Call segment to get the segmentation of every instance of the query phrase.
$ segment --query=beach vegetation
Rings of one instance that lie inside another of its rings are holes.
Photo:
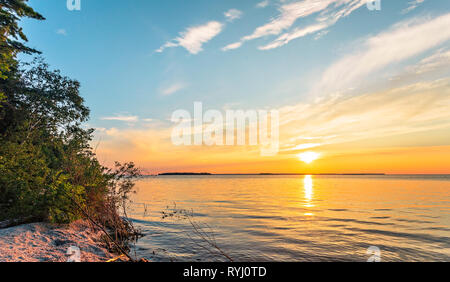
[[[94,130],[86,127],[85,123],[89,118],[89,111],[80,92],[80,82],[63,75],[60,70],[53,70],[41,56],[25,62],[17,60],[20,53],[39,55],[38,51],[25,45],[27,38],[18,24],[22,18],[45,19],[27,5],[27,0],[0,0],[0,166],[0,221],[10,220],[15,223],[43,221],[54,223],[69,223],[79,219],[85,219],[102,228],[111,231],[115,240],[122,241],[129,236],[136,233],[130,221],[126,220],[126,208],[134,186],[134,181],[140,174],[139,169],[132,163],[117,163],[111,168],[105,167],[99,162],[91,145]]]

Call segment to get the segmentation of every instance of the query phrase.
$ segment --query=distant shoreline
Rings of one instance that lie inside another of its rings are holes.
[[[377,173],[252,173],[216,173],[218,174],[212,173],[200,173],[178,172],[173,173],[149,174],[143,175],[143,177],[172,176],[305,176],[309,175],[314,176],[450,176],[450,174],[399,174]]]
[[[387,175],[384,173],[257,173],[253,174],[249,173],[243,173],[241,174],[237,173],[221,174],[205,173],[207,172],[201,173],[179,172],[175,172],[173,173],[162,173],[154,175],[144,175],[147,176],[288,176],[292,175],[293,176],[298,175],[302,176],[307,175],[331,175],[354,176],[380,176]]]

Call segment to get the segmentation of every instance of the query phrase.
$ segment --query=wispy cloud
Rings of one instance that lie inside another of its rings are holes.
[[[439,70],[446,69],[450,69],[450,50],[445,50],[441,49],[436,52],[430,56],[420,61],[419,64],[411,69],[415,74],[422,74]]]
[[[402,9],[402,14],[404,14],[408,13],[416,8],[426,0],[415,0],[410,2],[409,1],[409,6],[403,10]]]
[[[287,148],[281,150],[284,151],[297,151],[309,149],[318,147],[324,145],[320,143],[303,143],[305,144],[301,144],[293,146],[287,146]]]
[[[203,50],[202,46],[218,35],[222,30],[224,25],[222,23],[215,21],[211,21],[203,25],[195,26],[187,28],[187,29],[179,34],[179,36],[172,40],[167,42],[155,52],[163,52],[167,48],[179,47],[180,46],[186,49],[189,53],[193,54],[197,54]]]
[[[226,16],[227,21],[232,22],[237,19],[241,18],[243,14],[242,11],[235,9],[231,9],[224,13],[225,18]]]
[[[264,46],[259,47],[258,49],[263,50],[268,50],[280,47],[286,44],[295,39],[305,36],[309,34],[315,33],[324,29],[328,27],[328,25],[324,23],[319,23],[319,24],[308,26],[304,28],[298,28],[289,33],[286,33],[282,35],[275,40],[268,44]]]
[[[330,30],[323,30],[319,32],[318,32],[314,38],[316,40],[318,40],[323,37],[330,32],[328,31]]]
[[[59,29],[55,32],[60,35],[67,36],[67,31],[64,29]]]
[[[171,86],[165,88],[161,90],[161,94],[165,96],[168,96],[173,94],[185,88],[186,86],[186,84],[182,83],[177,83],[170,85]]]
[[[443,76],[448,75],[450,71],[450,49],[440,49],[421,60],[417,63],[409,66],[400,74],[395,76],[390,80],[395,81],[407,81],[413,79],[417,79],[422,77],[426,77],[430,75],[437,74]]]
[[[319,1],[315,0],[306,0],[283,5],[279,8],[280,15],[266,24],[255,29],[255,31],[250,35],[243,37],[243,40],[246,41],[251,40],[270,35],[276,35],[289,28],[300,18],[305,17],[323,10],[330,5],[332,1],[328,0],[323,0]]]
[[[242,43],[240,42],[235,42],[237,43],[233,43],[226,46],[222,48],[222,51],[226,51],[236,49],[242,46]]]
[[[436,129],[444,129],[450,126],[450,113],[447,109],[450,105],[450,79],[440,79],[435,81],[419,82],[385,91],[369,93],[352,97],[330,97],[314,103],[302,103],[280,109],[280,117],[282,124],[280,131],[283,140],[291,140],[297,136],[306,136],[310,134],[316,136],[335,136],[326,140],[326,144],[333,144],[373,138],[380,138],[385,136],[405,134]],[[301,142],[297,148],[293,145],[292,150],[307,146]]]
[[[140,119],[136,116],[118,115],[117,116],[103,117],[102,116],[101,120],[112,121],[132,122],[136,122]]]
[[[255,6],[258,8],[264,8],[268,6],[269,4],[269,0],[265,0],[260,2]]]
[[[323,73],[321,81],[316,86],[315,93],[332,93],[344,90],[350,87],[355,87],[370,75],[394,63],[397,63],[413,57],[442,44],[450,39],[450,13],[433,19],[423,18],[418,18],[399,23],[395,25],[389,30],[367,39],[363,43],[360,50],[345,56],[332,65]]]
[[[279,15],[266,24],[256,28],[252,34],[242,37],[239,42],[231,44],[221,49],[225,51],[240,47],[244,42],[264,37],[278,35],[287,30],[288,31],[281,35],[272,42],[259,48],[261,50],[267,50],[280,47],[295,39],[321,31],[333,25],[340,19],[349,15],[354,11],[368,2],[365,0],[304,0],[282,5],[279,9]],[[291,29],[298,20],[313,15],[317,15],[315,22],[309,26],[303,27],[298,27]]]

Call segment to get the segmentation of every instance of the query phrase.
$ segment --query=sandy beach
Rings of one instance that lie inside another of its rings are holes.
[[[85,221],[78,221],[68,225],[60,226],[43,223],[32,223],[4,229],[0,229],[0,262],[66,262],[70,256],[66,253],[70,247],[75,247],[80,249],[80,262],[104,262],[114,257],[107,249],[102,247],[101,232],[94,232]]]

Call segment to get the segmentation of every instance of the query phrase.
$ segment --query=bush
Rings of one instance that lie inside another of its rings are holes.
[[[0,220],[11,219],[26,219],[43,220],[55,223],[67,223],[89,215],[105,225],[122,230],[130,229],[121,221],[120,216],[126,213],[126,203],[134,185],[133,181],[139,174],[133,163],[123,164],[116,163],[116,169],[109,169],[100,165],[90,145],[94,131],[90,129],[83,129],[80,124],[88,118],[89,110],[83,105],[83,100],[79,94],[79,83],[61,75],[59,71],[51,71],[42,59],[37,59],[10,75],[7,80],[0,80],[0,90],[5,93],[6,98],[0,110]]]
[[[87,219],[102,229],[109,228],[114,234],[114,245],[122,251],[128,238],[138,236],[130,222],[122,218],[126,213],[126,206],[134,186],[133,180],[139,176],[139,170],[131,163],[122,164],[117,163],[114,169],[105,168],[98,161],[90,145],[94,130],[84,129],[81,124],[89,118],[89,110],[79,92],[80,82],[61,75],[60,70],[51,70],[41,57],[29,63],[19,63],[16,59],[16,55],[21,52],[30,54],[39,52],[26,46],[18,40],[26,41],[26,37],[18,25],[19,19],[25,17],[43,20],[42,16],[26,5],[26,0],[0,0],[0,196],[0,221],[7,220],[16,223],[27,221],[46,221],[54,223],[69,223],[81,218]]]

